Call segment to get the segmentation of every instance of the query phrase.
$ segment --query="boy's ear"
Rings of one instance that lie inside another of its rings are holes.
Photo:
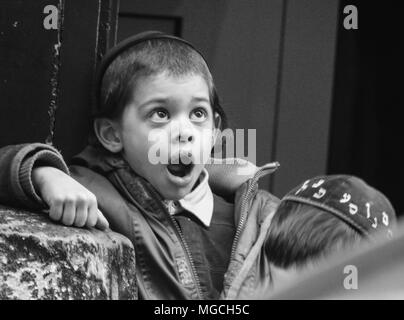
[[[215,127],[214,125],[213,135],[212,138],[213,138],[213,142],[212,145],[216,145],[215,144],[220,133],[221,123],[221,116],[216,112],[215,111],[214,118]]]
[[[221,124],[222,120],[220,114],[216,112],[214,114],[214,120],[215,128],[221,129],[219,128],[221,128]]]
[[[120,152],[123,147],[121,136],[119,131],[115,122],[109,119],[105,118],[99,118],[94,120],[94,130],[97,137],[100,143],[108,150],[114,153]]]

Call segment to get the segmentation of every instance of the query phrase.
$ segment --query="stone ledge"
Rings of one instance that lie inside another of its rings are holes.
[[[105,232],[94,229],[90,229],[67,227],[54,223],[46,215],[7,207],[0,205],[0,299],[137,299],[137,290],[135,272],[135,255],[132,243],[125,237],[109,230]]]

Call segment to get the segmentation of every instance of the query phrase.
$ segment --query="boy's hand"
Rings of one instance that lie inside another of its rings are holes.
[[[35,188],[39,193],[44,202],[49,206],[49,215],[52,220],[59,221],[68,226],[85,227],[95,227],[99,229],[104,230],[109,227],[108,222],[97,207],[97,200],[94,194],[93,194],[82,185],[68,175],[56,168],[43,166],[35,168],[32,173],[32,179]]]

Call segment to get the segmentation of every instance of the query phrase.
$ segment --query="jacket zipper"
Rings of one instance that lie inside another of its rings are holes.
[[[255,189],[258,181],[260,177],[264,176],[266,173],[267,169],[271,169],[273,168],[269,166],[273,164],[268,164],[268,167],[265,165],[257,172],[255,174],[248,183],[247,191],[246,191],[245,195],[242,200],[240,209],[241,211],[241,215],[237,230],[236,229],[236,234],[233,242],[230,260],[231,261],[233,260],[235,255],[236,249],[240,236],[245,224],[246,219],[248,212],[246,209],[246,206],[247,202],[251,196],[253,189]]]
[[[200,285],[200,281],[198,276],[196,270],[193,260],[193,259],[188,246],[184,238],[181,230],[178,224],[175,220],[171,215],[169,215],[170,219],[172,222],[177,232],[180,239],[180,242],[188,258],[190,266],[191,266],[191,271],[195,280],[196,285],[199,297],[204,298]]]
[[[232,261],[234,257],[236,249],[242,230],[243,230],[247,215],[246,205],[248,200],[250,196],[250,194],[254,187],[256,181],[254,180],[255,181],[251,181],[247,189],[245,196],[242,201],[241,206],[241,215],[239,223],[236,232],[233,243],[232,248],[230,259],[230,261]]]
[[[246,219],[248,213],[246,209],[246,205],[250,198],[253,190],[254,189],[256,188],[257,180],[258,182],[259,178],[265,175],[267,170],[273,168],[268,166],[273,164],[269,164],[262,167],[261,166],[261,170],[257,171],[253,177],[249,182],[244,198],[242,199],[241,206],[241,215],[240,219],[233,243],[232,248],[230,259],[230,261],[232,261],[234,257],[236,249],[242,230],[243,230]]]
[[[188,246],[184,238],[181,230],[174,218],[168,213],[165,207],[158,202],[160,206],[169,217],[169,219],[172,223],[173,224],[178,236],[180,241],[180,243],[188,259],[189,263],[191,267],[191,272],[195,280],[196,286],[197,291],[200,298],[204,299],[200,285],[200,281],[198,275],[197,275],[195,266]],[[131,197],[132,197],[130,193],[124,185],[120,178],[118,174],[115,174],[115,177],[118,181],[122,188],[124,188],[129,195]],[[153,194],[155,197],[154,191],[155,190],[150,190]]]

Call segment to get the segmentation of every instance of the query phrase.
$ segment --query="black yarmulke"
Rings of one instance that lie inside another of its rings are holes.
[[[396,223],[396,214],[389,200],[379,191],[365,183],[362,179],[348,175],[331,175],[327,176],[320,176],[307,180],[289,192],[283,197],[282,201],[291,201],[308,204],[329,212],[340,218],[363,234],[368,236],[375,231],[385,232],[388,237],[392,237],[392,231]]]

